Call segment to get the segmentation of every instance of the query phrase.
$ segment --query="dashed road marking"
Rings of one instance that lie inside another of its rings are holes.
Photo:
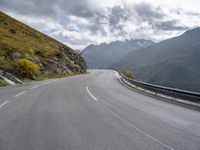
[[[18,94],[14,96],[17,97],[27,92],[25,91],[23,91]]]
[[[32,87],[29,89],[34,89],[40,86],[38,85]]]
[[[0,103],[0,108],[9,103],[9,101],[7,101],[3,102],[1,105]]]
[[[96,77],[97,76],[94,76],[90,79],[94,80]]]

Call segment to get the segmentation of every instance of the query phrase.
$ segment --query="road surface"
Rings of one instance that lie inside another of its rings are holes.
[[[109,70],[92,70],[88,74],[60,79],[49,80],[23,85],[4,87],[0,88],[0,150],[174,150],[200,150],[200,112],[195,110],[167,102],[132,91],[121,84],[118,79],[116,72]]]

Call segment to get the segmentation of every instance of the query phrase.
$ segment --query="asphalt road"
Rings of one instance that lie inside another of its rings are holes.
[[[25,85],[12,86],[0,88],[0,150],[173,150],[200,150],[200,111],[170,103],[135,92],[122,85],[118,80],[117,75],[114,71],[104,70],[92,70],[91,73],[62,79],[47,80],[41,82],[37,82]]]

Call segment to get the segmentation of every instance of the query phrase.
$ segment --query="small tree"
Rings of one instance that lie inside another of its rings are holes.
[[[37,75],[39,73],[39,69],[40,69],[39,65],[35,63],[34,62],[27,59],[18,59],[20,60],[16,60],[14,66],[13,64],[14,68],[13,69],[15,70],[16,74],[22,77],[24,77],[34,79],[35,75]]]
[[[35,50],[34,52],[36,56],[43,57],[41,58],[46,58],[48,55],[47,51],[43,50]]]
[[[124,75],[129,78],[133,79],[134,77],[133,71],[132,73],[130,70],[126,69],[122,71],[123,75]]]
[[[8,32],[15,34],[16,32],[16,30],[12,28],[8,30],[10,31]]]

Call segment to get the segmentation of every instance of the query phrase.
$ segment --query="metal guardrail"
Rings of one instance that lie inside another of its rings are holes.
[[[158,93],[168,96],[178,99],[186,100],[187,101],[196,103],[200,104],[200,93],[188,91],[174,88],[172,88],[161,86],[156,85],[143,82],[131,79],[125,76],[121,73],[120,74],[121,78],[138,87],[144,88],[144,89],[152,91]]]

